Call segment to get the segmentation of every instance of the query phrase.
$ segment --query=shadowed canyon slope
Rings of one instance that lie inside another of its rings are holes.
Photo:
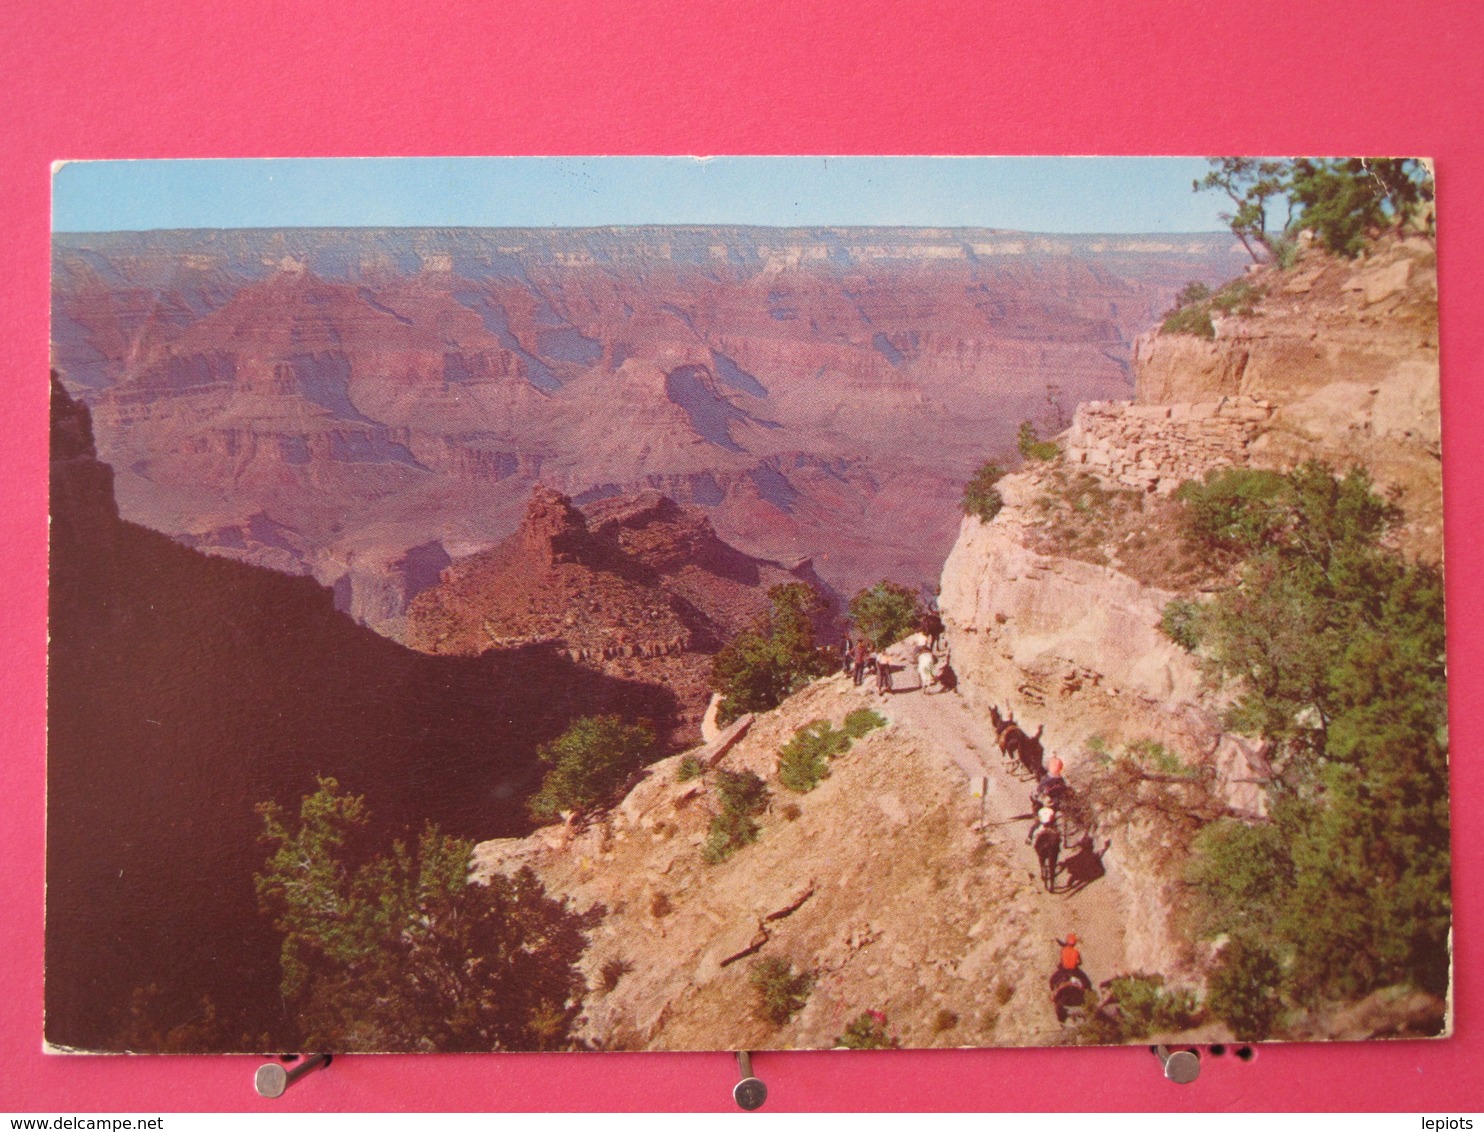
[[[1080,401],[1128,395],[1130,343],[1185,281],[1226,279],[1241,262],[1230,236],[1045,237],[991,230],[655,228],[588,230],[342,230],[210,231],[57,235],[54,246],[54,356],[65,383],[93,407],[101,456],[115,467],[123,516],[210,552],[319,578],[358,619],[396,635],[405,606],[454,558],[493,546],[513,531],[537,482],[584,502],[651,489],[706,511],[720,536],[747,554],[787,563],[811,556],[822,577],[846,592],[886,574],[914,582],[933,577],[954,538],[954,507],[962,482],[987,454],[1007,450],[1020,419],[1058,425]]]
[[[661,721],[673,718],[677,701],[665,688],[612,677],[574,663],[549,645],[495,650],[476,658],[425,657],[351,622],[315,582],[201,554],[116,517],[109,469],[95,457],[86,412],[53,386],[47,862],[47,1039],[55,1044],[115,1050],[130,1018],[131,992],[159,988],[150,1013],[167,1024],[200,1016],[202,996],[213,999],[226,1049],[278,1049],[287,1038],[279,997],[279,938],[258,910],[252,877],[266,856],[253,803],[273,800],[293,810],[322,774],[367,797],[379,843],[431,820],[455,836],[480,836],[526,826],[522,801],[541,777],[535,749],[583,713],[606,712]]]

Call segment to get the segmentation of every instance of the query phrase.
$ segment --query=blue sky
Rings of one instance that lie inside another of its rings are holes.
[[[555,158],[419,158],[100,161],[67,163],[53,177],[53,231],[96,231],[195,228],[343,226],[583,226],[673,224],[984,226],[1046,232],[1184,232],[1221,230],[1221,200],[1211,193],[1193,194],[1191,184],[1207,167],[1201,158],[639,157]]]

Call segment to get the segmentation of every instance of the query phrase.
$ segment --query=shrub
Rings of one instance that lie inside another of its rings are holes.
[[[755,1012],[760,1019],[778,1027],[787,1022],[791,1016],[804,1007],[815,982],[815,976],[808,972],[795,973],[791,961],[776,957],[765,957],[752,963],[749,979],[756,992]]]
[[[874,585],[858,592],[849,604],[849,611],[857,629],[876,649],[885,648],[915,631],[923,612],[917,592],[902,584],[884,579]]]
[[[1210,298],[1211,292],[1208,285],[1199,281],[1191,281],[1176,295],[1175,308],[1182,307],[1205,301]]]
[[[1245,938],[1239,936],[1232,939],[1222,951],[1217,964],[1208,981],[1208,1006],[1213,1014],[1227,1024],[1235,1038],[1244,1041],[1261,1041],[1269,1036],[1280,1010],[1279,988],[1282,974],[1280,965],[1269,951]]]
[[[900,1042],[897,1038],[889,1036],[886,1030],[886,1017],[884,1013],[874,1010],[866,1010],[848,1023],[843,1034],[836,1039],[835,1045],[851,1049],[875,1049],[900,1048]]]
[[[708,768],[705,762],[694,755],[685,755],[677,766],[676,777],[676,782],[685,782],[702,776]]]
[[[954,1012],[946,1008],[940,1008],[934,1017],[933,1029],[935,1034],[941,1034],[956,1027],[959,1022],[959,1016]]]
[[[843,732],[852,739],[861,738],[872,730],[883,727],[887,724],[886,718],[871,708],[861,708],[848,713],[843,722]]]
[[[1079,1032],[1079,1040],[1092,1044],[1113,1044],[1139,1041],[1155,1033],[1179,1031],[1197,1025],[1202,1017],[1197,997],[1189,990],[1172,990],[1166,987],[1163,976],[1156,974],[1136,974],[1115,978],[1108,983],[1103,1001],[1096,1012],[1084,1022]]]
[[[563,899],[550,898],[530,868],[475,884],[468,881],[472,842],[448,837],[429,824],[414,846],[394,841],[390,853],[368,854],[365,841],[370,819],[362,798],[341,794],[335,779],[322,778],[317,793],[303,798],[295,827],[276,803],[258,805],[272,855],[253,878],[259,905],[282,935],[280,992],[303,1047],[364,1051],[455,1051],[569,1048],[586,987],[577,965],[600,913],[574,913]]]
[[[1264,291],[1244,278],[1238,278],[1224,285],[1210,300],[1211,308],[1227,313],[1236,313],[1240,315],[1249,315],[1254,313],[1256,303],[1263,297]]]
[[[769,589],[770,611],[718,652],[712,667],[711,686],[725,696],[718,710],[718,720],[726,724],[747,711],[769,711],[809,680],[831,673],[836,667],[836,657],[816,646],[812,617],[826,608],[825,601],[815,588],[804,583],[789,583]]]
[[[616,715],[578,718],[561,736],[537,749],[540,760],[554,766],[546,775],[538,792],[527,801],[528,808],[535,820],[552,821],[564,811],[585,811],[606,803],[617,789],[647,760],[655,745],[655,737],[646,725],[627,725]]]
[[[673,904],[668,894],[664,892],[655,892],[650,901],[650,912],[652,917],[659,919],[671,914],[673,910]]]
[[[1198,603],[1182,599],[1174,599],[1165,605],[1161,615],[1160,630],[1172,641],[1188,652],[1195,652],[1200,644],[1200,607]]]
[[[1245,468],[1225,468],[1208,471],[1202,481],[1185,481],[1175,493],[1175,498],[1182,503],[1181,534],[1204,550],[1228,553],[1252,553],[1278,534],[1286,523],[1284,505],[1289,493],[1285,477],[1275,472]]]
[[[1033,423],[1027,420],[1020,423],[1017,439],[1017,447],[1022,457],[1027,460],[1047,461],[1056,458],[1060,453],[1059,447],[1053,443],[1041,440]]]
[[[962,499],[962,507],[965,514],[976,517],[985,522],[991,521],[1003,507],[1004,500],[994,485],[1004,476],[1005,470],[997,463],[991,461],[984,464],[966,484]]]
[[[886,723],[886,719],[868,707],[851,712],[845,719],[843,730],[835,731],[827,720],[816,720],[800,728],[779,753],[779,780],[785,788],[798,793],[807,793],[830,775],[830,761],[849,750],[853,740]]]
[[[1193,305],[1172,310],[1165,315],[1160,328],[1162,334],[1173,335],[1184,334],[1213,339],[1216,333],[1210,315],[1210,306],[1204,302]]]
[[[797,730],[789,742],[782,748],[779,758],[779,781],[785,788],[797,793],[809,792],[830,775],[830,760],[850,747],[850,736],[842,731],[834,731],[828,721],[817,720]]]
[[[739,848],[756,841],[760,830],[754,818],[765,810],[770,795],[761,778],[751,771],[734,772],[723,770],[716,773],[716,793],[721,809],[713,818],[702,851],[703,859],[710,865],[724,860]]]

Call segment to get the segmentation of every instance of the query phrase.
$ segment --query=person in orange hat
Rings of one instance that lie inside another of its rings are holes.
[[[1062,948],[1059,966],[1051,976],[1049,982],[1059,1021],[1066,1021],[1066,1004],[1080,1005],[1084,995],[1092,990],[1091,978],[1080,967],[1081,957],[1077,945],[1077,935],[1070,932],[1065,940],[1057,939],[1057,944]],[[1063,999],[1068,984],[1080,986],[1082,993],[1071,999]]]
[[[1056,941],[1062,948],[1060,963],[1061,967],[1070,970],[1080,969],[1081,959],[1080,952],[1077,946],[1077,937],[1075,933],[1069,933],[1066,940],[1057,939]]]

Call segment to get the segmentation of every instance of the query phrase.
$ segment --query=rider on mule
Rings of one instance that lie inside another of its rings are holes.
[[[1071,789],[1063,776],[1064,764],[1060,758],[1054,756],[1046,763],[1046,774],[1039,780],[1036,790],[1031,796],[1032,803],[1038,807],[1049,807],[1057,810]]]

